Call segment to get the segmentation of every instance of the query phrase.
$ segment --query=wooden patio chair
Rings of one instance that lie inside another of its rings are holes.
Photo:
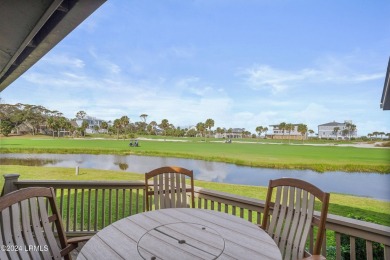
[[[147,211],[151,210],[154,204],[154,209],[177,208],[195,207],[194,198],[194,192],[193,171],[179,167],[162,167],[153,170],[145,174],[146,206]],[[189,205],[187,201],[187,192],[191,192],[191,204]],[[190,187],[187,187],[186,182],[186,178],[190,178]],[[153,180],[153,184],[151,184],[151,180]]]
[[[281,179],[271,180],[269,183],[262,225],[262,229],[266,230],[280,248],[283,259],[301,259],[305,257],[310,257],[307,259],[325,259],[320,254],[325,231],[325,225],[327,216],[329,200],[329,193],[324,192],[315,186],[302,180],[289,178],[283,178]],[[318,228],[312,257],[305,249],[306,241],[313,222],[318,223]],[[314,204],[316,197],[321,204],[321,210],[319,219],[314,219]],[[273,192],[275,188],[277,194],[273,200]]]
[[[0,250],[0,259],[71,259],[70,252],[77,247],[79,242],[88,240],[91,237],[79,237],[68,239],[67,238],[63,228],[62,220],[55,201],[55,194],[53,188],[34,187],[17,190],[1,197],[0,198],[0,245],[3,245],[5,250]],[[55,237],[55,231],[58,235],[59,245]]]

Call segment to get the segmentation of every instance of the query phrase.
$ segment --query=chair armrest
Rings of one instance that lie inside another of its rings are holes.
[[[93,236],[82,236],[78,237],[74,237],[67,240],[67,246],[61,250],[61,256],[64,256],[69,254],[70,252],[78,247],[78,243],[83,242],[88,240]]]
[[[326,260],[326,258],[324,256],[320,255],[314,255],[310,256],[302,259],[305,260]]]
[[[91,236],[82,236],[78,237],[74,237],[69,239],[67,239],[68,244],[75,244],[89,240],[89,239],[93,237]]]

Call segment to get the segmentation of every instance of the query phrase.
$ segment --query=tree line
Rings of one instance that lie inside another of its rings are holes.
[[[123,116],[112,121],[104,121],[91,127],[88,122],[88,114],[84,111],[78,111],[73,119],[66,118],[62,113],[56,110],[51,110],[39,105],[19,104],[0,104],[0,133],[7,137],[14,130],[19,135],[21,124],[29,129],[29,133],[33,135],[40,133],[51,134],[59,137],[61,132],[74,136],[85,136],[87,129],[91,129],[96,133],[102,132],[112,135],[127,137],[134,137],[135,134],[142,135],[159,135],[179,137],[186,136],[195,137],[193,136],[209,137],[217,132],[221,134],[232,132],[232,128],[226,129],[218,126],[214,132],[212,129],[216,122],[210,118],[202,122],[197,123],[194,128],[185,128],[177,127],[172,124],[166,119],[162,119],[159,124],[155,121],[147,122],[148,114],[141,114],[139,121],[132,122],[128,116]],[[242,134],[250,136],[250,132],[247,131]],[[81,120],[81,125],[74,123],[78,120]]]

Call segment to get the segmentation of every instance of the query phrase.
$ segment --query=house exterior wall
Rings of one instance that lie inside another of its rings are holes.
[[[331,139],[336,139],[336,137],[339,139],[348,139],[350,135],[350,137],[357,137],[357,130],[354,131],[349,134],[345,135],[343,135],[343,130],[347,129],[347,123],[352,123],[352,121],[346,121],[343,123],[333,122],[321,125],[318,126],[318,136],[321,140],[322,138]],[[334,131],[335,126],[340,128],[337,134]]]
[[[86,133],[90,134],[92,133],[96,133],[96,131],[94,129],[94,127],[97,125],[99,127],[99,131],[98,132],[102,133],[106,133],[107,131],[107,129],[101,129],[101,125],[104,121],[105,120],[98,119],[94,117],[91,117],[87,116],[86,118],[82,119],[77,119],[75,120],[78,127],[81,127],[83,122],[86,121],[87,121],[89,125],[87,129],[86,128]]]
[[[296,139],[298,140],[307,139],[307,135],[303,136],[302,135],[299,131],[298,133],[298,124],[293,124],[294,128],[291,132],[284,130],[284,131],[279,129],[279,125],[270,125],[270,127],[273,127],[272,133],[266,135],[266,138],[273,139]]]

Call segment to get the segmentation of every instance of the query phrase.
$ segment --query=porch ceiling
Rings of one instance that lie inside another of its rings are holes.
[[[37,1],[25,0],[2,0],[0,3],[0,92],[8,86],[32,66],[84,20],[107,0],[41,0]]]

